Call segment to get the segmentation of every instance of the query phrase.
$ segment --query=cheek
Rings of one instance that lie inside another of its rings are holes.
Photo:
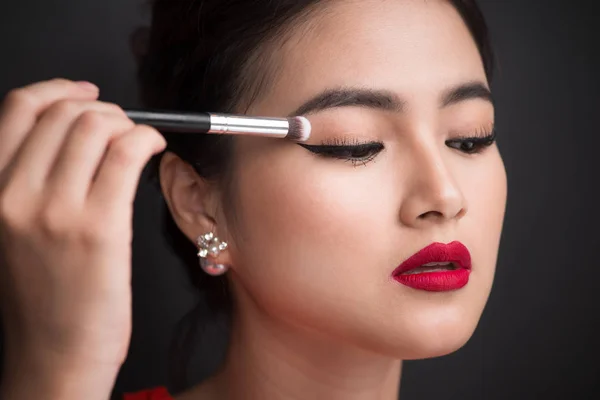
[[[478,243],[476,247],[495,257],[497,251],[504,218],[507,195],[507,178],[503,162],[496,147],[490,149],[490,154],[484,162],[471,172],[471,182],[468,186],[469,211],[470,217],[469,222],[477,226],[470,226],[468,231],[480,235],[482,242]]]
[[[382,178],[370,167],[353,167],[344,161],[319,159],[313,162],[295,164],[293,160],[276,164],[279,168],[258,164],[245,168],[239,175],[239,197],[246,241],[267,250],[274,260],[298,263],[297,258],[281,260],[278,255],[300,255],[301,262],[330,259],[337,248],[349,249],[361,242],[362,230],[367,234],[370,226],[377,225],[377,221],[386,217],[379,199],[392,197],[372,195],[391,185],[382,185]]]
[[[238,173],[238,184],[239,238],[235,239],[237,251],[235,263],[238,268],[237,275],[245,288],[275,312],[304,312],[330,318],[329,312],[314,313],[331,307],[332,312],[356,303],[358,307],[361,301],[356,294],[359,290],[363,299],[376,289],[377,285],[368,285],[367,281],[387,283],[387,274],[394,268],[392,263],[378,271],[378,261],[374,254],[389,255],[389,243],[384,242],[397,221],[396,212],[398,195],[382,173],[383,165],[372,164],[355,167],[341,160],[318,159],[300,149],[287,157],[249,161]],[[285,306],[294,307],[296,303],[298,310],[281,310]]]
[[[496,146],[490,150],[484,161],[480,163],[477,168],[471,168],[470,172],[463,175],[464,182],[462,186],[469,205],[468,215],[464,218],[461,231],[470,245],[474,264],[472,278],[477,284],[473,286],[473,290],[482,291],[486,300],[490,291],[494,276],[506,205],[507,193],[507,179],[504,165]]]

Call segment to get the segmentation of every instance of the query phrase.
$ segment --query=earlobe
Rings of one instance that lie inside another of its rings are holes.
[[[199,247],[198,255],[201,268],[208,274],[212,276],[216,276],[224,274],[228,269],[228,265],[219,263],[215,260],[220,256],[221,252],[227,250],[228,244],[215,236],[213,232],[208,232],[198,237],[197,244]]]

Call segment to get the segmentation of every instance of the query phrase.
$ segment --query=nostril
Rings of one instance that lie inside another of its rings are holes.
[[[443,218],[443,214],[441,212],[437,211],[429,211],[419,215],[418,219],[438,218]]]

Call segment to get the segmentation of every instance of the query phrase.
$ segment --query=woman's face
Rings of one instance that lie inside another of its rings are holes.
[[[444,355],[464,345],[476,327],[492,285],[506,201],[506,174],[497,146],[479,146],[480,153],[467,153],[469,143],[454,147],[447,142],[460,137],[485,136],[493,131],[494,107],[484,93],[488,87],[480,55],[467,27],[449,1],[357,1],[329,3],[327,11],[312,17],[311,29],[299,29],[280,52],[279,69],[268,91],[251,107],[250,114],[281,116],[292,114],[315,97],[307,114],[314,128],[308,144],[350,145],[371,143],[358,149],[330,149],[322,155],[287,140],[241,138],[236,141],[233,176],[234,210],[223,210],[237,223],[218,228],[226,233],[232,265],[230,278],[241,308],[258,309],[280,322],[316,330],[337,340],[404,359]],[[460,240],[469,250],[473,264],[467,285],[457,290],[431,291],[407,287],[392,278],[392,273],[405,259],[434,242],[447,243]],[[320,96],[338,89],[334,95]]]

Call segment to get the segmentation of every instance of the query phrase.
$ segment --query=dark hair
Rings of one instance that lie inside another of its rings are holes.
[[[151,26],[144,51],[136,55],[140,63],[138,74],[142,104],[148,108],[192,111],[244,112],[265,86],[270,66],[276,63],[269,62],[272,46],[277,45],[318,6],[326,4],[325,0],[153,0]],[[226,196],[229,177],[229,154],[233,138],[219,135],[187,136],[167,136],[167,149],[192,166],[200,177],[222,183]],[[200,290],[214,315],[221,313],[229,314],[232,304],[225,277],[208,277],[199,269],[195,246],[179,231],[170,214],[165,212],[165,235],[173,249],[186,265],[192,282]],[[200,319],[205,318],[201,302],[184,317],[178,326],[171,346],[170,385],[174,391],[184,389],[187,384],[186,372]],[[469,28],[480,52],[488,79],[492,79],[493,59],[485,20],[475,0],[450,0]],[[149,166],[152,179],[158,179],[158,166],[163,153],[152,158]],[[132,39],[139,41],[141,35],[135,35]]]

